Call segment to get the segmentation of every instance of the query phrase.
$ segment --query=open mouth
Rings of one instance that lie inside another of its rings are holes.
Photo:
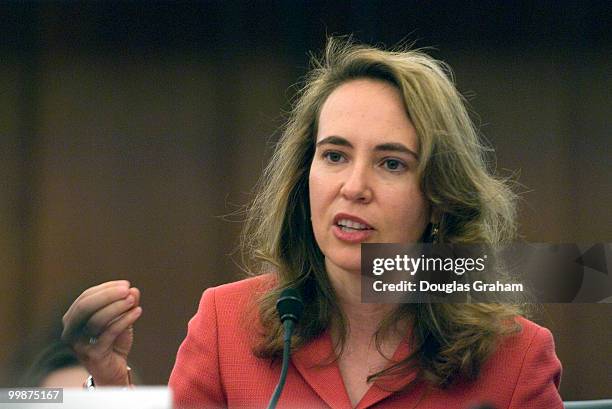
[[[345,219],[340,219],[336,224],[342,231],[349,232],[372,230],[373,230],[373,228],[365,224],[359,223],[351,220]]]

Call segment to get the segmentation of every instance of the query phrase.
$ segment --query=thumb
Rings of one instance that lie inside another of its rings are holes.
[[[142,315],[142,308],[138,306],[133,308],[124,314],[109,326],[100,337],[100,344],[109,346],[115,352],[126,358],[130,351],[132,346],[134,333],[133,326],[134,322]]]

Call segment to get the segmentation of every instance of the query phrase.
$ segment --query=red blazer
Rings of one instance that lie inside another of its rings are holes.
[[[177,408],[266,408],[279,378],[281,365],[272,365],[269,361],[252,356],[251,348],[254,337],[253,312],[257,311],[253,301],[255,292],[265,291],[271,276],[262,276],[208,289],[203,294],[198,311],[189,323],[187,336],[178,352],[176,362],[169,381]],[[390,392],[373,385],[357,405],[359,409],[371,408],[466,409],[477,403],[488,402],[498,409],[563,409],[558,390],[562,367],[555,353],[552,334],[546,329],[519,316],[518,321],[522,328],[520,333],[505,338],[496,351],[484,365],[477,381],[460,383],[447,390],[440,390],[418,380],[408,393]],[[331,337],[326,333],[293,354],[284,390],[278,403],[278,408],[352,408],[337,364],[317,365],[332,353]],[[410,354],[409,343],[401,343],[393,358],[400,359]],[[251,317],[249,323],[242,317]]]

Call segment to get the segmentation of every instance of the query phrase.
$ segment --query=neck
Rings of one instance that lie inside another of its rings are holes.
[[[362,303],[361,298],[361,280],[359,271],[346,271],[336,266],[330,265],[326,265],[329,278],[336,295],[340,307],[346,316],[350,327],[351,338],[356,337],[370,339],[379,327],[381,321],[398,306],[394,304],[374,304]]]

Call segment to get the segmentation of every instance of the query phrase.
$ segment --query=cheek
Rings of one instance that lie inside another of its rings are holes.
[[[408,189],[398,194],[396,191],[395,197],[388,197],[385,201],[387,205],[384,212],[387,216],[386,221],[387,226],[393,233],[394,239],[399,242],[408,242],[420,239],[426,226],[429,222],[429,206],[424,196],[419,189]]]
[[[309,172],[309,188],[311,203],[316,202],[322,203],[330,200],[330,197],[333,197],[335,188],[333,176],[318,163],[314,161]]]
[[[325,195],[323,182],[323,178],[314,166],[310,169],[309,178],[309,190],[310,208],[313,225],[313,230],[317,231],[318,223],[322,217],[322,212],[324,207]]]
[[[328,172],[326,172],[313,163],[309,173],[309,192],[311,219],[312,227],[320,247],[325,239],[330,222],[332,206],[337,196],[338,186],[330,176]]]

